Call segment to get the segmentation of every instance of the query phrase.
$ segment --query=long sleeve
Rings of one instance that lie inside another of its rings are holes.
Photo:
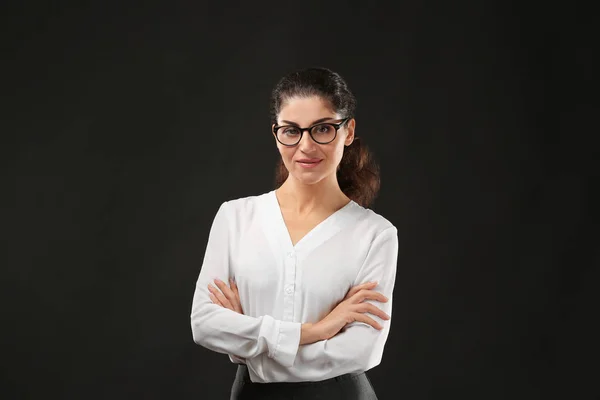
[[[384,346],[388,336],[391,324],[391,318],[387,321],[371,314],[367,314],[383,326],[383,330],[378,330],[364,323],[355,322],[346,326],[344,330],[332,338],[306,345],[300,346],[296,359],[296,363],[302,366],[302,378],[308,380],[322,380],[346,373],[365,371],[377,365],[381,362]],[[392,226],[379,233],[373,241],[371,245],[366,258],[356,278],[354,285],[365,283],[371,281],[379,281],[378,286],[372,290],[383,293],[389,300],[385,303],[368,300],[392,317],[392,295],[395,281],[398,251],[397,229]]]
[[[225,354],[234,355],[238,358],[252,358],[266,352],[268,356],[284,366],[293,366],[299,346],[301,329],[301,324],[278,320],[269,315],[264,315],[257,318],[240,314],[215,304],[209,298],[208,284],[213,282],[216,277],[227,283],[231,274],[230,267],[230,230],[232,226],[228,213],[228,202],[223,202],[216,214],[212,224],[202,266],[197,280],[191,308],[191,328],[194,342],[208,349]]]

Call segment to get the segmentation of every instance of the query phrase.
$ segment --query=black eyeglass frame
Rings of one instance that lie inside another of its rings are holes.
[[[332,142],[336,139],[338,131],[344,123],[351,119],[351,117],[345,117],[341,122],[337,123],[324,122],[313,125],[307,128],[301,128],[295,125],[285,125],[277,126],[277,125],[272,128],[272,132],[278,142],[285,146],[291,147],[299,144],[302,138],[304,131],[308,131],[310,136],[312,140],[319,144],[327,144]],[[334,136],[332,140],[327,142],[320,142],[314,139],[311,133],[311,130],[316,127],[322,125],[330,125],[334,127],[335,131]],[[292,127],[300,130],[300,136],[298,141],[294,144],[285,144],[281,142],[277,136],[277,130],[284,127]]]

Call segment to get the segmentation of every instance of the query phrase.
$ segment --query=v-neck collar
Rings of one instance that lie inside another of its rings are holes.
[[[272,190],[266,194],[266,213],[268,224],[266,233],[270,238],[272,245],[276,246],[275,250],[284,248],[286,252],[291,253],[300,251],[305,252],[309,252],[340,231],[349,220],[347,217],[357,203],[352,200],[344,206],[327,217],[307,233],[294,245],[284,219],[283,214],[276,195],[276,191]]]

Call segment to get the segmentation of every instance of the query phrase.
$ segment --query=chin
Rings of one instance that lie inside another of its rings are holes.
[[[302,170],[296,170],[293,175],[296,180],[304,184],[309,185],[316,184],[322,181],[327,178],[328,174],[322,173],[313,173]]]
[[[321,176],[309,177],[303,176],[299,176],[295,174],[294,177],[296,180],[303,184],[310,185],[316,184],[322,180],[324,178]]]

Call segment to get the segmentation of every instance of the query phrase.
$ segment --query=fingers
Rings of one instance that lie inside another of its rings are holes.
[[[354,316],[355,321],[365,323],[375,328],[375,329],[382,330],[383,326],[371,318],[364,314],[358,313],[357,312]]]
[[[222,307],[223,307],[223,306],[217,298],[211,293],[209,293],[209,297],[213,303],[214,303]]]
[[[374,305],[370,303],[360,303],[356,308],[356,310],[362,313],[366,313],[367,312],[376,316],[384,320],[389,320],[390,316],[382,310]]]
[[[239,297],[239,294],[237,285],[234,280],[230,278],[230,280],[229,280],[232,292]]]
[[[360,284],[353,287],[349,290],[345,298],[347,299],[351,297],[361,290],[366,289],[371,289],[377,286],[378,282],[369,282],[361,284]]]
[[[209,290],[212,295],[217,298],[217,299],[223,307],[230,308],[228,309],[234,310],[233,306],[226,296],[222,293],[223,289],[221,289],[218,282],[217,284],[221,290],[221,291],[217,290],[212,284],[209,284],[208,287]]]
[[[235,298],[235,303],[234,305],[238,313],[243,314],[243,310],[241,305],[239,293],[238,288],[236,282],[232,279],[230,277],[230,284],[233,294],[234,292]]]
[[[362,289],[354,295],[351,299],[353,303],[359,303],[365,300],[372,300],[379,301],[384,303],[388,301],[387,297],[381,293],[373,290]]]
[[[208,286],[210,292],[209,297],[212,293],[211,301],[212,299],[214,303],[213,296],[217,300],[220,305],[226,308],[230,309],[239,313],[243,315],[243,312],[239,298],[239,293],[238,288],[234,281],[230,278],[229,280],[231,288],[226,285],[222,280],[216,279],[214,281],[217,286],[220,289],[218,290],[210,284]]]
[[[224,282],[219,279],[215,279],[214,281],[217,286],[229,301],[230,301],[234,298],[235,294],[233,292]]]

